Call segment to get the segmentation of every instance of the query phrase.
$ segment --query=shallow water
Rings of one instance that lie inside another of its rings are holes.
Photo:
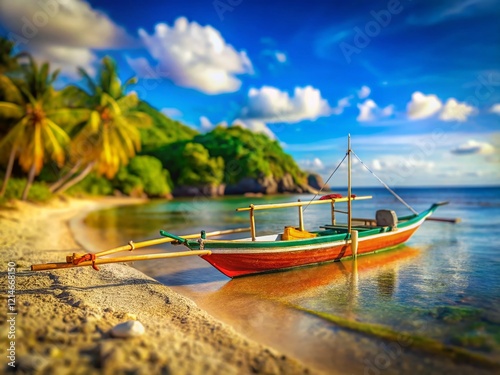
[[[500,256],[499,252],[500,188],[445,188],[439,189],[398,189],[398,193],[418,211],[428,208],[431,203],[448,200],[451,204],[437,209],[436,217],[460,217],[463,221],[457,225],[427,221],[404,246],[383,253],[361,257],[357,260],[307,267],[289,271],[230,280],[198,257],[134,263],[135,267],[194,300],[198,305],[250,337],[275,347],[329,373],[396,373],[409,370],[413,373],[479,373],[478,363],[467,356],[476,354],[487,361],[500,362]],[[295,200],[309,201],[311,195],[244,198],[238,197],[150,202],[144,205],[123,207],[91,213],[85,220],[86,234],[94,248],[98,246],[109,248],[129,242],[158,237],[158,230],[163,229],[178,234],[198,233],[202,228],[207,231],[248,226],[248,213],[235,213],[233,209],[254,204]],[[354,217],[373,217],[376,209],[391,208],[403,216],[409,211],[383,189],[358,189],[352,192],[358,195],[373,195],[373,200],[353,202]],[[317,317],[314,313],[324,313],[352,322],[366,323],[371,327],[382,327],[396,333],[404,333],[413,340],[410,346],[396,340],[397,346],[391,351],[377,333],[367,335]],[[256,212],[258,234],[275,233],[285,226],[298,224],[297,208]],[[305,227],[312,230],[330,222],[330,212],[323,206],[309,206],[305,211]],[[466,351],[466,359],[452,361],[449,354],[431,349],[436,343]],[[176,251],[184,249],[165,244],[152,251]]]

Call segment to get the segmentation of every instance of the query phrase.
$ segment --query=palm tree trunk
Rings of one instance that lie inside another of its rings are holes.
[[[59,193],[63,192],[76,184],[85,178],[92,170],[96,162],[92,162],[78,175],[74,178],[70,180],[63,185],[58,189],[57,188],[55,192]]]
[[[0,197],[3,197],[7,187],[8,181],[10,178],[12,171],[15,158],[15,155],[17,151],[17,147],[13,145],[13,147],[10,154],[6,171],[0,192]]]
[[[27,198],[29,193],[29,191],[34,180],[36,168],[36,165],[33,161],[33,164],[29,172],[28,179],[27,184],[26,182],[25,188],[23,192],[21,200],[22,199],[24,202]]]
[[[50,192],[54,192],[55,191],[62,185],[67,181],[77,172],[81,165],[81,161],[78,161],[71,169],[70,171],[52,185],[49,188]]]

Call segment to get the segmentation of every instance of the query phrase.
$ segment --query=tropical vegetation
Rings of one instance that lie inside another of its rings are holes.
[[[95,79],[82,69],[78,69],[83,86],[71,85],[56,90],[55,85],[59,70],[51,70],[49,63],[40,64],[27,53],[14,55],[13,43],[0,37],[0,176],[2,180],[0,199],[18,198],[44,201],[54,194],[65,192],[71,195],[98,195],[121,194],[136,196],[168,197],[176,186],[214,186],[222,184],[234,184],[246,177],[259,178],[266,176],[279,179],[289,174],[297,184],[303,183],[306,177],[290,156],[284,153],[279,144],[262,134],[257,134],[238,126],[218,127],[204,134],[168,117],[139,98],[130,88],[138,81],[133,77],[122,83],[115,62],[109,57],[103,58]]]

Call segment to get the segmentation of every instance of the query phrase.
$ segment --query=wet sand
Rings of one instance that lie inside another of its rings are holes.
[[[94,210],[123,204],[140,203],[138,200],[107,198],[96,200],[56,200],[44,205],[16,202],[0,209],[0,239],[2,246],[0,257],[0,270],[3,306],[0,312],[0,340],[2,351],[14,355],[9,359],[2,355],[1,370],[15,370],[21,374],[94,374],[293,374],[317,373],[294,359],[245,337],[226,324],[209,315],[193,302],[128,265],[114,264],[102,266],[99,273],[88,267],[34,273],[28,269],[32,263],[63,261],[66,255],[83,250],[72,235],[69,225],[71,219]],[[144,326],[147,332],[141,337],[121,339],[111,338],[110,331],[117,323],[138,319]],[[14,276],[15,284],[6,282]],[[8,310],[9,301],[14,308]]]

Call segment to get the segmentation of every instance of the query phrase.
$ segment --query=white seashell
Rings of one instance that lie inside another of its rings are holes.
[[[142,335],[145,333],[145,329],[142,323],[138,321],[132,320],[117,325],[111,329],[111,336],[118,338],[122,338],[137,337]]]

